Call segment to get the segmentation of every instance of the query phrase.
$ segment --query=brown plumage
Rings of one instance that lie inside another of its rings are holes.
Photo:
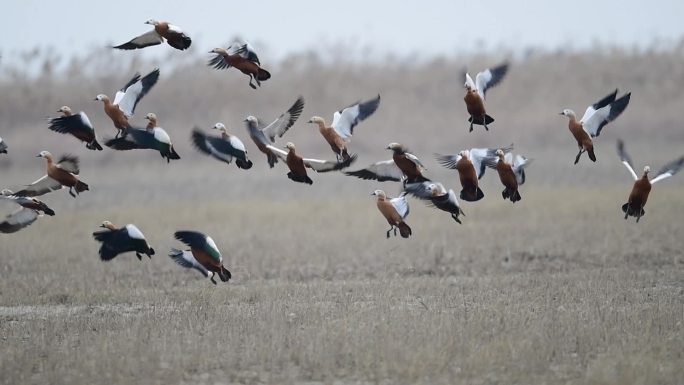
[[[89,186],[85,183],[79,180],[76,175],[79,173],[79,161],[77,157],[68,155],[63,156],[56,165],[51,153],[47,151],[42,151],[36,156],[45,158],[47,162],[47,174],[41,178],[29,185],[24,189],[17,192],[15,195],[20,196],[37,196],[61,189],[65,186],[69,188],[69,194],[74,197],[81,192],[89,190]]]
[[[296,153],[296,149],[293,143],[288,142],[285,147],[288,151],[285,151],[271,145],[266,146],[267,150],[276,156],[285,161],[290,170],[287,174],[288,178],[296,182],[305,183],[310,185],[314,182],[307,176],[306,167],[318,172],[327,172],[341,170],[350,166],[356,159],[355,153],[346,160],[334,161],[330,161],[308,158],[303,158]]]
[[[309,121],[309,123],[315,123],[319,128],[321,134],[329,145],[333,152],[339,156],[344,160],[349,159],[349,154],[347,148],[347,142],[330,126],[328,126],[323,118],[317,116],[313,116]]]
[[[665,165],[657,174],[654,178],[649,179],[650,167],[645,165],[641,178],[639,178],[634,170],[632,162],[624,147],[622,140],[618,140],[618,154],[622,162],[628,170],[635,181],[629,196],[628,202],[621,206],[627,220],[629,216],[635,216],[637,223],[645,213],[644,209],[650,193],[653,184],[670,177],[679,172],[684,166],[684,157],[681,157]]]
[[[488,129],[487,125],[494,120],[489,118],[486,112],[484,104],[484,100],[481,98],[476,89],[467,89],[464,99],[468,112],[470,116],[470,126],[469,131],[473,131],[473,124],[475,123],[480,124],[484,126],[487,131]]]
[[[505,187],[502,193],[503,199],[510,199],[513,203],[522,200],[518,190],[518,181],[511,165],[505,161],[505,153],[501,150],[497,150],[498,160],[495,167],[498,173],[500,180]]]
[[[76,175],[60,167],[54,163],[52,154],[46,151],[42,151],[38,156],[46,159],[47,163],[47,176],[58,182],[63,186],[69,187],[69,193],[73,196],[75,196],[72,190],[75,190],[76,194],[78,194],[89,189],[88,185],[77,178]]]
[[[288,173],[288,177],[293,180],[309,184],[313,184],[313,181],[308,177],[304,163],[303,158],[296,154],[295,147],[290,143],[289,142],[286,148],[289,150],[286,158],[286,163],[291,172]]]
[[[567,110],[559,114],[568,116],[569,120],[568,126],[570,131],[577,142],[579,148],[579,152],[576,157],[574,164],[577,164],[583,152],[587,152],[590,159],[594,162],[596,161],[596,155],[595,157],[593,142],[588,132],[583,128],[582,124],[578,121],[574,112]]]
[[[486,113],[485,104],[486,93],[488,89],[495,86],[500,83],[503,78],[506,74],[508,69],[508,63],[504,63],[495,67],[486,69],[476,74],[475,81],[465,70],[463,76],[465,81],[464,85],[466,89],[466,94],[464,99],[468,112],[470,116],[469,120],[470,124],[469,131],[473,132],[473,124],[482,125],[488,131],[488,124],[494,122],[494,119]]]
[[[386,237],[390,238],[390,232],[394,231],[395,236],[398,227],[401,236],[404,238],[408,238],[412,233],[411,228],[404,221],[409,212],[408,204],[405,195],[395,198],[388,199],[384,191],[382,190],[375,190],[371,195],[377,196],[377,200],[376,204],[380,212],[391,227],[386,233]]]
[[[422,175],[422,171],[424,168],[416,156],[410,153],[403,144],[395,143],[391,143],[386,148],[386,149],[393,151],[393,161],[397,166],[406,176],[405,183],[411,183],[428,181],[430,180]]]
[[[113,48],[127,50],[139,49],[163,43],[165,38],[170,46],[179,50],[184,50],[190,47],[192,42],[191,38],[184,33],[181,28],[165,21],[149,20],[144,23],[155,26],[153,30],[136,37],[125,43],[113,47]]]
[[[128,121],[128,118],[124,112],[120,109],[118,105],[112,103],[108,96],[104,96],[95,100],[101,100],[104,105],[104,110],[107,115],[112,121],[115,127],[116,128],[121,131],[125,131],[130,125]]]
[[[469,157],[469,151],[465,150],[460,152],[460,158],[456,163],[455,167],[459,174],[459,177],[462,188],[460,195],[461,199],[472,202],[482,199],[484,195],[482,191],[479,187],[477,174],[474,166]]]
[[[249,60],[248,56],[246,57],[240,54],[240,51],[233,54],[229,53],[226,49],[220,48],[215,48],[209,52],[217,55],[209,61],[208,65],[213,67],[216,69],[224,69],[232,67],[236,68],[244,74],[250,76],[249,86],[254,89],[261,85],[261,81],[270,80],[271,74],[260,66],[257,62]],[[256,85],[252,83],[252,79],[255,81]]]

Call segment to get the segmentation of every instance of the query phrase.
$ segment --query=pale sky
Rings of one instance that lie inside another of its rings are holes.
[[[475,47],[483,41],[488,49],[504,46],[515,49],[530,47],[555,48],[570,43],[573,48],[589,47],[596,41],[612,45],[647,47],[655,38],[670,44],[684,35],[684,0],[636,0],[614,1],[579,0],[564,2],[544,0],[514,1],[510,0],[474,1],[391,1],[347,0],[335,2],[322,0],[258,1],[200,1],[178,0],[156,1],[128,0],[105,1],[47,0],[17,0],[4,3],[0,26],[0,52],[5,60],[12,60],[20,51],[39,46],[43,48],[51,47],[67,56],[81,54],[94,47],[123,43],[151,28],[143,23],[147,19],[167,20],[182,27],[191,37],[196,50],[202,52],[224,44],[237,34],[255,45],[262,59],[279,60],[291,52],[312,49],[324,52],[336,43],[343,43],[361,48],[370,47],[379,57],[386,53],[452,56]],[[148,55],[161,55],[171,48],[166,45],[147,48]]]

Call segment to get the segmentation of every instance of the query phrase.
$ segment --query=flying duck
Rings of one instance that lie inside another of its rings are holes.
[[[395,198],[388,199],[384,191],[382,190],[375,190],[371,195],[377,196],[377,206],[379,210],[391,226],[389,230],[386,233],[386,237],[390,238],[390,232],[394,231],[395,237],[398,228],[401,236],[404,238],[408,238],[412,233],[411,228],[403,221],[409,215],[409,206],[405,196],[405,194]]]
[[[156,83],[159,77],[159,69],[155,69],[141,78],[140,74],[136,73],[130,81],[120,90],[116,94],[113,102],[111,102],[107,95],[101,94],[97,95],[95,101],[102,101],[104,105],[104,110],[113,122],[115,127],[119,130],[116,136],[117,138],[130,126],[128,120],[133,114],[138,103],[149,91]]]
[[[287,142],[285,148],[289,151],[284,151],[271,145],[266,145],[269,150],[284,161],[290,170],[287,175],[289,179],[296,182],[305,183],[310,185],[314,182],[307,176],[306,168],[310,168],[317,172],[326,172],[340,170],[347,167],[357,159],[355,154],[349,157],[345,160],[340,160],[336,162],[316,159],[303,158],[297,154],[293,143]]]
[[[55,212],[44,203],[35,198],[29,197],[22,197],[13,195],[12,191],[5,189],[0,192],[0,207],[10,206],[14,209],[0,222],[0,233],[13,233],[20,230],[36,221],[38,217],[44,214],[54,216]],[[21,206],[15,210],[16,205]]]
[[[455,169],[458,171],[462,189],[460,193],[460,199],[471,202],[477,201],[483,198],[484,194],[478,185],[478,180],[482,178],[486,169],[485,160],[488,158],[496,158],[496,148],[474,148],[469,150],[463,150],[454,155],[447,155],[435,154],[435,157],[440,164],[446,168]],[[511,151],[512,145],[501,149],[506,153]]]
[[[491,116],[487,115],[485,108],[485,99],[487,90],[492,87],[497,85],[507,73],[509,65],[507,62],[496,67],[484,70],[478,73],[474,82],[468,72],[464,71],[466,94],[464,98],[468,113],[470,114],[469,120],[470,124],[469,131],[473,132],[473,124],[482,125],[488,131],[488,125],[495,121]]]
[[[4,153],[7,154],[7,150],[8,146],[7,145],[1,137],[0,139],[0,154]]]
[[[185,251],[173,248],[172,247],[168,255],[175,262],[179,265],[187,268],[194,269],[198,270],[201,274],[210,279],[213,284],[217,284],[214,278],[215,273],[207,270],[204,266],[197,261],[193,254],[191,250],[185,250]]]
[[[142,254],[146,254],[150,259],[155,253],[154,249],[149,245],[141,231],[133,224],[128,224],[123,227],[118,228],[109,221],[106,220],[100,225],[104,230],[93,232],[94,239],[102,243],[99,252],[101,260],[106,261],[111,260],[119,254],[133,251],[139,260],[142,260]]]
[[[200,151],[215,158],[220,161],[230,164],[234,158],[237,167],[243,169],[250,169],[253,165],[252,161],[247,158],[247,151],[242,141],[238,137],[228,133],[224,124],[219,122],[215,124],[212,128],[221,131],[221,137],[208,136],[198,128],[193,129],[191,137],[194,146]]]
[[[238,54],[245,59],[255,63],[260,66],[261,65],[260,60],[257,53],[252,45],[247,42],[236,41],[227,47],[226,51],[230,52],[232,51]]]
[[[412,183],[424,181],[430,181],[421,174],[425,169],[418,157],[408,151],[406,147],[398,143],[390,143],[385,149],[393,151],[393,159],[382,161],[374,163],[363,169],[344,173],[347,175],[354,176],[365,180],[392,181],[402,181],[405,183]]]
[[[260,123],[259,119],[253,116],[248,116],[244,121],[250,136],[260,151],[266,155],[269,166],[273,168],[279,159],[272,151],[267,148],[268,145],[275,145],[275,136],[282,137],[289,128],[294,124],[301,114],[304,106],[304,99],[300,96],[290,108],[271,123],[265,126]]]
[[[246,44],[236,48],[229,47],[229,49],[217,48],[212,49],[209,53],[217,54],[208,62],[209,66],[219,70],[233,67],[239,70],[244,74],[249,75],[249,86],[254,89],[261,85],[261,81],[265,81],[271,78],[271,74],[266,70],[261,67],[258,58],[251,47]],[[253,79],[256,84],[252,83]]]
[[[618,154],[621,160],[632,176],[635,181],[627,202],[622,206],[622,210],[625,214],[624,218],[626,219],[630,216],[636,217],[636,223],[645,215],[644,207],[648,199],[653,184],[670,177],[676,174],[684,165],[684,157],[681,157],[667,164],[659,171],[655,177],[649,180],[650,167],[645,165],[641,179],[638,177],[634,169],[631,159],[624,148],[624,144],[622,140],[618,140]]]
[[[74,197],[81,192],[89,190],[89,186],[85,183],[79,180],[77,176],[80,172],[79,167],[79,161],[78,157],[70,155],[63,155],[55,165],[52,154],[47,151],[42,151],[36,156],[47,159],[47,174],[29,185],[25,188],[15,193],[16,196],[38,196],[67,187],[69,187],[69,194]]]
[[[184,33],[181,28],[165,21],[159,21],[151,19],[143,23],[153,25],[154,29],[148,32],[134,38],[128,42],[114,47],[113,48],[125,50],[131,50],[144,48],[150,46],[162,44],[165,38],[170,46],[179,50],[184,50],[190,47],[192,42],[191,38]]]
[[[63,106],[57,111],[63,114],[62,116],[50,119],[48,128],[53,131],[64,134],[69,134],[73,136],[86,144],[86,148],[93,150],[104,150],[99,143],[98,143],[94,128],[87,115],[82,111],[76,114],[73,114],[71,108],[68,106]]]
[[[159,151],[160,155],[169,163],[171,159],[176,160],[181,158],[175,150],[170,138],[166,131],[162,128],[156,126],[156,115],[152,114],[148,114],[145,118],[151,121],[145,129],[129,127],[124,135],[120,137],[107,140],[104,144],[113,149],[122,151],[136,149],[150,149]]]
[[[528,159],[520,155],[514,157],[512,153],[506,153],[501,149],[497,149],[496,154],[497,158],[485,158],[484,163],[486,166],[497,170],[500,180],[505,187],[502,194],[504,200],[509,199],[514,203],[522,199],[517,188],[525,182],[525,168],[531,163],[531,159]]]
[[[228,282],[232,277],[231,272],[223,266],[223,258],[214,241],[211,237],[199,232],[193,231],[177,231],[174,235],[176,239],[184,243],[190,247],[190,251],[195,260],[207,270],[214,273],[218,274],[222,282]],[[209,278],[215,283],[213,273]]]
[[[424,182],[408,183],[403,187],[405,192],[414,196],[419,199],[428,201],[430,206],[448,212],[455,221],[460,224],[462,223],[459,217],[461,215],[465,216],[465,214],[459,205],[455,192],[451,189],[447,190],[441,183],[426,181]]]
[[[354,129],[356,125],[370,116],[376,111],[380,103],[380,94],[376,98],[363,102],[357,102],[334,113],[333,117],[333,121],[330,127],[327,126],[325,121],[322,117],[316,116],[313,117],[307,122],[317,124],[320,132],[338,158],[338,160],[345,160],[349,158],[347,146],[351,139]]]
[[[596,161],[592,138],[599,136],[603,127],[610,122],[616,119],[626,108],[630,101],[631,93],[628,93],[616,100],[618,89],[587,108],[582,119],[578,122],[575,112],[569,109],[565,109],[558,114],[569,117],[569,122],[568,127],[577,142],[579,149],[574,164],[577,164],[583,152],[587,152],[590,159],[594,162]]]

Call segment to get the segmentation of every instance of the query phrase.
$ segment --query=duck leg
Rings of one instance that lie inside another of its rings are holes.
[[[636,223],[638,223],[641,217],[642,217],[643,207],[644,206],[641,206],[638,208],[637,215]]]
[[[142,255],[138,252],[135,253],[137,258],[141,261],[142,259]]]
[[[580,158],[580,157],[585,150],[582,148],[581,147],[578,153],[574,162],[574,164],[577,164]]]
[[[473,130],[473,125],[474,117],[471,116],[469,131],[470,132],[474,131]]]
[[[482,119],[483,125],[486,131],[488,131],[487,121],[486,119],[486,115],[487,114],[483,115]]]
[[[73,189],[73,187],[70,187],[69,189],[69,193],[72,197],[76,198],[76,194],[74,194]]]
[[[254,89],[256,89],[256,87],[252,82],[253,77],[250,73],[249,78],[250,76],[249,82],[249,86]]]
[[[386,238],[388,239],[390,238],[390,234],[393,229],[394,229],[394,228],[393,224],[389,230],[387,230],[386,234]],[[396,229],[395,231],[395,236],[396,234]]]
[[[627,220],[630,212],[631,210],[630,204],[628,202],[627,206],[627,210],[626,208],[625,213],[624,219]]]
[[[217,285],[217,283],[215,279],[215,274],[212,274],[211,278],[210,276],[210,281],[215,285]]]

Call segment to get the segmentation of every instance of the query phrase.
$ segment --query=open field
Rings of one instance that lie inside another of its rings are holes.
[[[372,66],[278,63],[283,75],[254,92],[239,74],[200,71],[193,81],[180,69],[161,81],[139,105],[136,118],[154,110],[184,159],[168,165],[155,153],[86,152],[74,139],[47,132],[43,118],[64,104],[87,111],[101,137],[114,135],[99,105],[88,100],[101,91],[111,92],[131,75],[126,70],[102,79],[68,72],[37,80],[4,73],[0,95],[0,135],[10,143],[10,156],[0,156],[0,187],[14,187],[37,179],[44,171],[43,160],[32,157],[40,150],[77,153],[82,159],[82,177],[92,188],[73,200],[64,190],[42,197],[57,213],[17,233],[0,237],[0,384],[221,384],[225,383],[272,384],[494,384],[678,384],[684,376],[684,179],[681,174],[654,187],[642,222],[624,221],[620,209],[633,182],[615,154],[615,139],[624,138],[638,169],[648,162],[654,169],[684,153],[684,131],[680,123],[684,81],[680,53],[643,55],[617,52],[612,56],[546,54],[515,63],[510,76],[487,98],[497,119],[490,132],[469,133],[459,82],[439,83],[460,70],[461,61],[437,60],[431,66]],[[291,183],[282,164],[270,171],[240,123],[247,113],[273,118],[302,94],[308,101],[301,119],[285,136],[312,156],[332,157],[319,135],[301,121],[380,92],[383,98],[378,113],[356,129],[352,147],[360,156],[353,169],[390,156],[383,148],[390,141],[405,142],[426,162],[428,176],[456,189],[457,176],[431,159],[432,152],[452,152],[473,146],[497,146],[514,142],[523,154],[533,158],[519,204],[502,201],[497,175],[489,170],[481,182],[486,198],[474,204],[464,203],[464,224],[411,198],[411,239],[385,239],[386,225],[369,193],[379,187],[396,196],[399,184],[363,181],[337,174],[312,175],[313,187]],[[579,110],[616,87],[635,93],[628,110],[596,140],[598,162],[572,165],[576,151],[565,120],[556,113],[566,106]],[[165,255],[169,248],[182,246],[171,237],[179,229],[197,229],[213,236],[235,278],[216,287],[194,271],[179,268]],[[221,120],[246,142],[255,166],[246,172],[197,154],[189,145],[189,128],[196,123],[206,128]],[[117,224],[136,223],[158,253],[150,260],[124,255],[104,264],[90,235],[105,218]],[[601,73],[598,82],[575,88],[578,79],[591,78],[589,70]],[[344,85],[338,94],[319,86],[327,79]],[[561,63],[575,64],[574,80],[558,76],[571,71]],[[548,84],[573,88],[565,95]],[[478,56],[472,63],[499,60]],[[66,80],[72,75],[80,80],[69,86]],[[669,68],[667,80],[655,76]],[[44,85],[42,95],[30,91]]]

